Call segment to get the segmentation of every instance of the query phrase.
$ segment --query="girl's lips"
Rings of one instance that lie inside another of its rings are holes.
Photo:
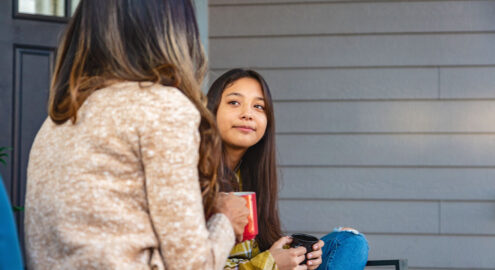
[[[241,131],[246,132],[250,132],[255,131],[255,129],[247,126],[235,126],[233,127]]]

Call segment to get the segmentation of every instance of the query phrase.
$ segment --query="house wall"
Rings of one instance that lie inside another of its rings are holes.
[[[279,166],[281,173],[280,212],[285,232],[306,232],[321,236],[340,225],[353,226],[366,234],[370,244],[370,259],[408,258],[410,269],[495,269],[495,1],[465,1],[423,0],[419,1],[289,0],[209,0],[209,22],[210,79],[214,79],[227,69],[235,67],[251,67],[263,74],[270,85],[275,101]]]

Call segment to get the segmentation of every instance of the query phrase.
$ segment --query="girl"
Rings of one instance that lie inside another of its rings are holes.
[[[28,168],[25,223],[28,269],[221,269],[235,241],[235,235],[242,238],[242,231],[247,222],[248,211],[242,199],[229,194],[218,195],[217,171],[221,142],[216,130],[214,117],[204,105],[206,101],[200,90],[206,64],[199,38],[192,2],[186,0],[82,0],[74,14],[60,45],[50,93],[49,116],[38,133],[31,150]],[[206,225],[205,216],[210,217]]]
[[[267,84],[261,75],[252,70],[234,69],[226,72],[213,83],[208,93],[208,107],[216,116],[217,123],[223,142],[223,155],[225,180],[221,184],[221,190],[226,191],[255,191],[257,196],[259,233],[255,240],[242,242],[234,247],[227,262],[226,268],[253,269],[317,269],[363,269],[367,261],[368,249],[367,243],[363,235],[350,228],[337,229],[332,233],[325,236],[313,247],[314,251],[305,255],[305,250],[303,247],[287,249],[282,248],[291,242],[290,237],[282,237],[277,207],[277,175],[275,153],[275,125],[272,98]],[[308,258],[307,265],[299,265],[306,257]]]

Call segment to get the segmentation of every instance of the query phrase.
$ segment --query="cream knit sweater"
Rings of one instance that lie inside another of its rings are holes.
[[[200,139],[198,129],[200,115],[196,108],[178,89],[149,83],[144,86],[135,82],[122,82],[94,92],[79,109],[76,125],[69,121],[59,126],[47,119],[38,133],[31,150],[28,169],[25,224],[27,257],[29,269],[222,269],[235,240],[234,233],[229,221],[225,215],[217,214],[211,217],[206,225],[204,216],[197,171],[198,153]]]

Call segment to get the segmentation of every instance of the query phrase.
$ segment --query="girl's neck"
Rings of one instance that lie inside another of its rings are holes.
[[[241,160],[247,149],[239,149],[233,148],[226,146],[225,148],[226,160],[228,168],[234,171],[237,166]]]

